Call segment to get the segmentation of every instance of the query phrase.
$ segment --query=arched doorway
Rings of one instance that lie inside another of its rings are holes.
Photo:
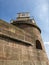
[[[36,40],[36,47],[37,49],[41,49],[42,51],[42,47],[41,44],[39,40]]]

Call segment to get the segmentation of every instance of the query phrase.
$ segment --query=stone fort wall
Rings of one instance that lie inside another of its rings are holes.
[[[25,31],[18,28],[12,25],[1,20],[0,20],[0,65],[48,65],[48,63],[47,63],[46,55],[45,55],[45,51],[44,50],[42,51],[42,50],[38,51],[38,49],[36,49],[35,41],[32,36],[29,33],[28,34]],[[38,52],[37,51],[38,51]]]

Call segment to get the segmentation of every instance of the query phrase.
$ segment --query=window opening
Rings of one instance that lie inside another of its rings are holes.
[[[42,51],[42,47],[41,44],[39,40],[36,40],[36,47],[37,49],[41,49]]]

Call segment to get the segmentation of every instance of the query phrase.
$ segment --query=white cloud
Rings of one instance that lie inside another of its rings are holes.
[[[44,44],[48,44],[49,46],[49,42],[44,42]]]
[[[49,58],[49,42],[44,42],[46,51],[47,52],[48,60]]]

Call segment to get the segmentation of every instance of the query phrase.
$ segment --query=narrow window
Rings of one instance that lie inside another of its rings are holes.
[[[41,49],[42,51],[42,47],[41,44],[39,40],[36,40],[36,47],[37,49]]]

